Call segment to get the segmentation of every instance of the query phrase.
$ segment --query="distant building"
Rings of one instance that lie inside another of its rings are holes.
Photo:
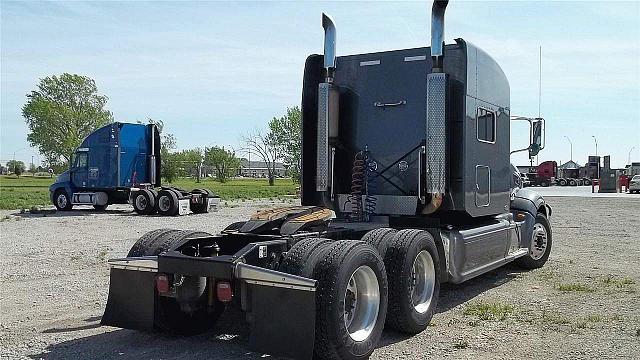
[[[559,166],[558,167],[558,176],[561,178],[577,178],[579,177],[579,173],[581,166],[577,163],[571,160]]]
[[[240,159],[241,165],[239,171],[239,175],[244,177],[263,178],[268,178],[268,168],[266,163],[261,161],[249,161],[245,158]],[[286,177],[286,168],[282,163],[276,162],[275,165],[275,171],[274,175],[277,177]]]

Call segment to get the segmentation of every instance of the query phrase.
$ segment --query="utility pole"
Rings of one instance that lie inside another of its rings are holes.
[[[600,160],[598,157],[598,143],[596,137],[592,135],[593,140],[594,138],[595,144],[595,156],[596,156],[598,160],[597,171],[597,176],[599,180],[600,176]]]
[[[570,145],[570,161],[574,160],[573,159],[572,154],[572,142],[568,136],[563,136],[569,141]]]
[[[628,154],[628,162],[627,160],[628,165],[631,165],[631,153],[635,148],[635,146],[632,146],[629,151]]]

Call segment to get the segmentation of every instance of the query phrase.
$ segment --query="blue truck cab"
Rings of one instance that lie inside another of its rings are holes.
[[[49,189],[52,202],[58,210],[70,210],[75,205],[91,205],[102,211],[110,204],[132,203],[135,211],[142,214],[183,215],[190,211],[196,213],[207,212],[218,204],[219,198],[208,189],[195,189],[189,192],[173,187],[160,187],[161,171],[160,148],[161,144],[159,132],[155,124],[146,125],[115,122],[98,129],[85,138],[80,147],[76,149],[68,170],[59,175]]]
[[[132,189],[143,188],[152,188],[160,185],[160,137],[157,127],[153,124],[146,125],[115,122],[98,129],[85,138],[80,147],[76,149],[68,170],[59,175],[55,183],[49,187],[52,203],[60,210],[69,210],[74,205],[92,205],[98,209],[103,209],[110,204],[127,203]]]

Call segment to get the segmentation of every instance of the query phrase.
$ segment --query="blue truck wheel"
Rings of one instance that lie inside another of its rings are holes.
[[[178,197],[175,191],[169,190],[162,190],[158,193],[157,204],[157,210],[160,215],[173,216],[177,214],[179,209],[178,206]]]
[[[58,211],[67,211],[72,209],[72,205],[70,197],[64,189],[59,189],[55,191],[53,199],[54,205]]]
[[[144,189],[135,192],[132,201],[134,209],[138,214],[153,214],[155,211],[155,196],[150,190]]]

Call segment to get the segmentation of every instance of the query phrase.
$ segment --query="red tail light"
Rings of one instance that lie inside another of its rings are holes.
[[[156,288],[159,294],[164,294],[168,293],[170,288],[169,279],[167,275],[163,274],[160,274],[156,276]]]
[[[230,282],[220,281],[216,283],[216,291],[218,300],[222,302],[229,302],[232,300],[233,294]]]

